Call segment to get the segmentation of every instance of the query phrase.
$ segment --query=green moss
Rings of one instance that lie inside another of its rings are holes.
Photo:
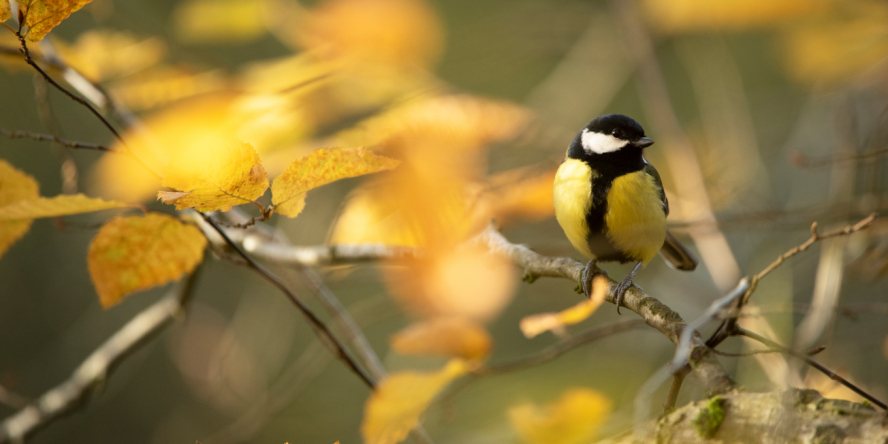
[[[705,439],[709,439],[715,436],[721,424],[725,418],[725,408],[726,400],[720,396],[716,396],[709,399],[705,406],[700,411],[693,421],[695,428],[700,436]]]

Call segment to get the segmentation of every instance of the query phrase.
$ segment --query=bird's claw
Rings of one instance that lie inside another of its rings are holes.
[[[590,260],[587,264],[583,271],[581,275],[581,282],[583,293],[587,298],[591,297],[592,283],[595,274],[601,274],[607,276],[607,273],[603,270],[597,269],[597,260]],[[597,273],[593,270],[593,269],[597,270]]]

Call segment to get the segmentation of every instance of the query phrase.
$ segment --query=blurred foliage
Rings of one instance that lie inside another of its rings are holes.
[[[221,209],[264,218],[270,204],[293,203],[265,225],[295,243],[378,243],[425,248],[421,258],[324,268],[322,277],[361,325],[391,374],[372,395],[319,345],[303,319],[272,289],[212,255],[186,318],[136,354],[109,379],[106,390],[72,416],[35,435],[33,442],[116,442],[138,436],[147,442],[357,442],[392,443],[404,438],[420,418],[435,442],[571,443],[614,434],[629,428],[635,389],[673,353],[667,341],[649,340],[647,330],[608,338],[531,369],[474,379],[450,394],[447,386],[474,369],[531,355],[560,339],[615,319],[612,307],[597,309],[601,298],[581,302],[564,280],[542,280],[527,286],[507,259],[465,242],[496,219],[509,239],[551,256],[577,256],[552,218],[551,183],[566,146],[589,118],[616,111],[639,119],[654,140],[674,138],[655,123],[629,50],[636,36],[608,1],[242,0],[24,1],[49,19],[28,15],[28,39],[43,41],[30,45],[32,55],[55,79],[83,92],[93,82],[110,96],[125,143],[116,142],[83,108],[45,86],[23,62],[15,35],[0,31],[0,128],[55,134],[66,139],[103,143],[132,155],[78,151],[42,142],[1,139],[0,207],[24,201],[62,192],[60,165],[74,165],[87,194],[173,214],[172,207],[154,201],[158,193],[177,208]],[[877,0],[640,0],[631,11],[650,35],[663,74],[679,125],[694,149],[682,154],[667,143],[648,149],[648,159],[660,168],[674,210],[669,223],[683,239],[724,232],[727,247],[692,274],[674,273],[655,260],[638,277],[648,291],[691,320],[720,294],[725,262],[736,262],[744,275],[754,273],[806,237],[812,220],[831,227],[872,212],[888,215],[886,70],[888,53],[888,5]],[[0,341],[0,386],[33,398],[65,378],[87,353],[160,294],[156,288],[103,312],[87,275],[87,244],[117,224],[157,217],[183,231],[193,228],[152,212],[149,216],[114,219],[96,234],[106,215],[36,221],[0,220],[0,306],[6,341]],[[767,278],[754,298],[759,315],[745,325],[789,344],[815,293],[832,290],[839,307],[818,340],[830,346],[819,358],[884,399],[888,395],[884,279],[888,266],[888,229],[880,220],[870,231],[839,241],[837,255],[809,253]],[[92,241],[89,273],[98,252],[136,260],[146,241],[188,252],[186,261],[98,289],[106,306],[124,294],[174,279],[197,265],[195,235],[145,239],[130,227],[115,234],[111,247]],[[731,363],[740,383],[753,390],[798,383],[830,396],[858,400],[857,396],[775,354]],[[698,174],[719,222],[691,219],[704,204],[676,192],[674,183]],[[274,271],[315,306],[312,289],[296,271],[277,265]],[[0,20],[16,28],[7,0],[0,0]],[[699,388],[688,382],[678,403],[702,396]],[[329,168],[342,155],[354,168]],[[0,403],[2,417],[15,410]]]

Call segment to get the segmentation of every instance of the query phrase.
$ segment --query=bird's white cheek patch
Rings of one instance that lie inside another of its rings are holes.
[[[581,139],[584,150],[589,154],[602,154],[615,151],[623,147],[627,142],[611,135],[594,132],[584,129]]]

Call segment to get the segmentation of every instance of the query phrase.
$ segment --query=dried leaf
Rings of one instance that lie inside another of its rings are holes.
[[[42,40],[48,32],[58,25],[71,14],[90,2],[92,0],[20,0],[18,3],[19,10],[24,11],[25,17],[24,23],[28,28],[26,36],[29,41],[36,42]]]
[[[591,442],[595,432],[604,421],[612,408],[612,403],[608,398],[596,391],[584,388],[575,387],[565,391],[558,400],[551,404],[541,407],[528,403],[520,404],[509,409],[509,418],[512,425],[525,442],[533,444],[578,444]]]
[[[265,2],[254,0],[190,0],[179,4],[174,14],[176,31],[180,40],[192,43],[210,42],[219,43],[244,42],[253,40],[266,33]]]
[[[472,369],[461,359],[453,359],[442,369],[435,372],[416,372],[410,371],[393,373],[381,382],[376,390],[367,401],[361,431],[365,444],[394,444],[403,440],[418,423],[420,416],[439,392],[453,380],[465,374]]]
[[[15,168],[4,160],[0,159],[0,207],[16,204],[22,201],[37,199],[39,195],[39,186],[35,179],[29,175]],[[0,258],[6,252],[11,245],[27,233],[32,222],[31,218],[23,220],[0,220]]]
[[[476,322],[466,318],[452,317],[440,317],[414,324],[395,334],[392,338],[392,348],[402,354],[409,355],[439,355],[462,358],[468,360],[481,360],[489,356],[492,346],[492,340],[484,327]]]
[[[351,149],[341,148],[322,148],[314,151],[307,156],[290,164],[284,172],[274,180],[272,187],[272,201],[276,208],[275,212],[291,217],[295,217],[303,210],[305,203],[305,193],[310,190],[337,180],[373,173],[394,168],[399,162],[393,159],[380,156],[362,148]]]
[[[103,306],[107,308],[117,303],[128,294],[172,281],[193,270],[202,259],[206,241],[200,230],[173,217],[157,213],[150,213],[144,216],[118,217],[107,222],[99,231],[89,246],[87,259],[89,272]]]
[[[10,5],[8,0],[0,0],[0,22],[4,22],[12,17]]]
[[[607,290],[610,284],[609,279],[601,275],[597,275],[593,278],[592,287],[592,294],[590,298],[572,307],[557,313],[546,313],[529,316],[522,319],[520,323],[520,328],[526,337],[532,338],[546,331],[559,331],[568,325],[572,325],[581,322],[591,316],[604,301],[606,297]]]
[[[257,153],[250,144],[230,139],[221,140],[217,139],[219,143],[201,144],[185,147],[173,156],[167,169],[162,184],[182,193],[159,192],[158,198],[169,204],[175,204],[177,209],[194,208],[199,211],[228,211],[232,206],[252,202],[263,194],[268,187],[268,180]]]
[[[88,197],[82,194],[75,195],[60,195],[50,198],[39,197],[33,199],[23,200],[4,206],[0,205],[0,221],[31,219],[63,216],[116,208],[134,207],[132,204],[110,201]]]

